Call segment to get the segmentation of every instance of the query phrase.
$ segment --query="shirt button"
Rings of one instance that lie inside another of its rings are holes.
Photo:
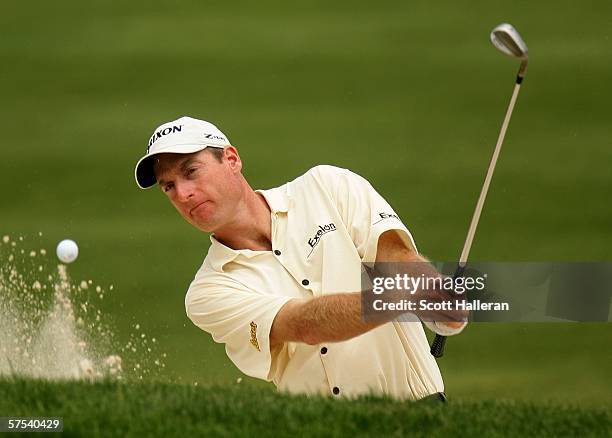
[[[274,250],[274,254],[278,256],[282,255],[281,254],[281,251],[279,250]]]
[[[340,393],[340,389],[338,387],[334,387],[332,391],[334,395],[338,395]]]
[[[322,347],[320,351],[322,353],[320,354],[325,354],[327,353],[327,349],[326,347]]]
[[[308,279],[304,279],[303,281],[302,279],[302,285],[307,286],[309,285],[309,281]]]

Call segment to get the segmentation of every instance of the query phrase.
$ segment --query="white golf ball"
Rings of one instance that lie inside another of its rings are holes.
[[[66,239],[59,242],[56,251],[57,257],[64,263],[71,263],[75,261],[78,256],[78,252],[79,252],[77,244],[72,240]]]

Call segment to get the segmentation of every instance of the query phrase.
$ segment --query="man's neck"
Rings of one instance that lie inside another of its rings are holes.
[[[254,192],[251,187],[247,185],[245,192],[245,196],[244,201],[237,210],[234,220],[221,229],[214,232],[214,236],[218,241],[231,248],[236,250],[243,249],[248,249],[258,251],[269,251],[272,249],[271,238],[271,210],[265,198],[259,193]]]

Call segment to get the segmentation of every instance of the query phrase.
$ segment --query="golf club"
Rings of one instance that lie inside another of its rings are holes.
[[[496,48],[505,54],[521,60],[513,92],[499,135],[488,169],[472,219],[454,277],[455,278],[462,276],[466,265],[473,240],[490,184],[510,120],[526,70],[528,61],[528,48],[517,31],[513,26],[507,23],[503,23],[494,28],[490,35],[491,41]],[[446,337],[436,334],[435,338],[431,346],[431,353],[435,358],[443,357]]]

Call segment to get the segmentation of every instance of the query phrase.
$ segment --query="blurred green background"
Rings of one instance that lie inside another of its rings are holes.
[[[495,51],[487,38],[491,29],[502,21],[513,22],[530,47],[530,63],[471,254],[473,260],[609,260],[612,234],[610,111],[612,67],[611,1],[479,2],[320,1],[289,5],[280,1],[136,1],[120,3],[105,1],[18,2],[6,0],[0,18],[0,174],[3,182],[0,234],[38,236],[52,249],[61,238],[70,237],[80,243],[81,257],[70,269],[72,277],[115,287],[102,303],[105,314],[113,318],[119,340],[127,340],[135,323],[158,339],[168,365],[157,378],[170,381],[233,384],[241,374],[208,335],[195,327],[185,316],[183,296],[209,245],[209,238],[183,221],[158,189],[141,192],[134,183],[133,168],[155,126],[185,114],[215,122],[239,149],[245,164],[245,175],[255,189],[280,185],[315,165],[325,163],[349,168],[368,178],[402,216],[424,254],[436,260],[457,259],[512,89],[518,62]],[[448,344],[447,355],[439,361],[450,395],[465,398],[557,399],[590,404],[611,403],[612,332],[609,324],[475,324]],[[260,384],[248,378],[241,384]]]

